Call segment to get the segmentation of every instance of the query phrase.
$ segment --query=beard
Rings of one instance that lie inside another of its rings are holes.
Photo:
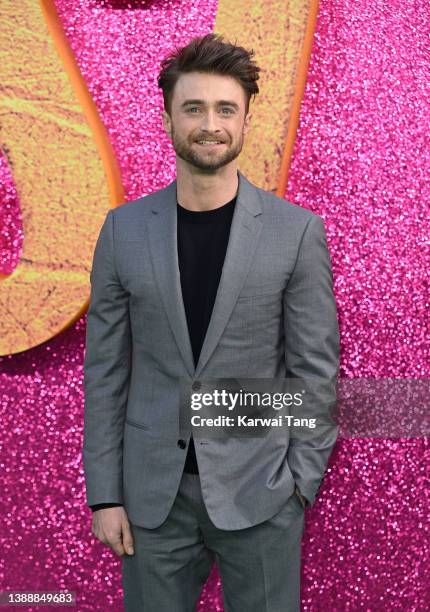
[[[172,144],[177,155],[183,160],[189,163],[200,170],[213,171],[218,169],[226,165],[238,157],[243,147],[244,139],[243,133],[241,134],[239,140],[230,146],[225,142],[218,152],[216,149],[205,151],[203,147],[196,146],[196,141],[194,140],[190,143],[185,139],[180,138],[176,133],[172,124],[171,134]],[[202,141],[205,138],[201,137]]]

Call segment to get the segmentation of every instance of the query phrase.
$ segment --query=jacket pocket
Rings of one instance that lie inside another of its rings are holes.
[[[148,426],[144,424],[134,420],[128,417],[126,417],[125,422],[131,426],[134,427],[146,430],[148,429]]]
[[[278,293],[282,293],[286,286],[286,282],[281,279],[269,282],[246,283],[239,294],[238,299],[242,299],[263,297],[267,295],[272,295]]]

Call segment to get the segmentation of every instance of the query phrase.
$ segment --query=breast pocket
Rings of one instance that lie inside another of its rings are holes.
[[[242,289],[236,302],[233,317],[244,322],[246,326],[248,342],[251,342],[253,345],[267,343],[274,345],[278,342],[282,315],[283,295],[285,287],[283,280],[277,280],[268,282],[248,283]]]
[[[273,296],[277,296],[281,297],[285,287],[285,281],[281,280],[275,280],[277,281],[261,282],[248,282],[242,289],[237,300],[250,300],[254,299],[262,300],[266,299],[270,301]]]

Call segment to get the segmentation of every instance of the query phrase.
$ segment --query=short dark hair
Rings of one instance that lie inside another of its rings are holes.
[[[167,113],[171,115],[171,103],[173,91],[177,81],[182,74],[192,72],[200,72],[231,76],[239,82],[245,91],[246,97],[246,107],[245,114],[248,113],[251,96],[255,96],[259,92],[258,83],[260,69],[251,58],[254,54],[254,50],[248,50],[240,46],[224,41],[222,36],[211,33],[200,37],[194,38],[184,47],[171,52],[161,63],[161,71],[158,78],[158,86],[162,89],[165,109]]]

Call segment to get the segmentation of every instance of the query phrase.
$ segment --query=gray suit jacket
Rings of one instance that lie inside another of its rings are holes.
[[[335,385],[339,362],[339,333],[333,289],[333,280],[323,221],[319,216],[255,186],[238,171],[239,187],[226,256],[210,323],[196,369],[194,364],[181,291],[177,250],[176,181],[154,193],[108,211],[96,245],[91,274],[91,298],[88,312],[84,372],[85,403],[83,456],[88,506],[108,502],[123,503],[132,524],[155,529],[165,520],[174,501],[182,474],[187,451],[179,441],[179,378],[192,384],[200,379],[238,377],[251,378],[314,377],[325,381],[335,401]],[[312,505],[337,436],[337,429],[332,428],[303,441],[277,435],[258,437],[196,440],[196,451],[204,501],[214,525],[225,530],[243,529],[264,521],[279,511],[293,492],[295,482]]]

